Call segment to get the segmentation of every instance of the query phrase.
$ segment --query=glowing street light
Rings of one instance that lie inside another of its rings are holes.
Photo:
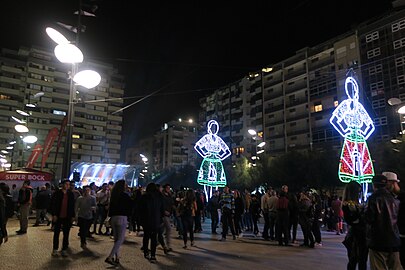
[[[21,133],[25,133],[29,132],[29,130],[25,125],[17,124],[18,125],[14,125],[16,126],[14,127],[17,132]]]
[[[66,138],[65,145],[65,150],[62,169],[62,179],[66,179],[70,176],[72,147],[72,138],[74,122],[74,105],[76,101],[76,84],[88,88],[96,87],[101,82],[101,77],[97,72],[89,70],[78,72],[78,68],[77,64],[83,62],[84,56],[80,49],[69,41],[65,36],[56,30],[50,27],[46,28],[47,34],[57,45],[54,50],[55,55],[58,60],[63,63],[68,63],[72,64],[71,77],[69,92],[69,104],[67,118]],[[80,33],[80,26],[79,31]]]
[[[34,143],[39,139],[35,136],[33,135],[29,135],[23,138],[23,142],[28,143]]]
[[[248,132],[250,135],[255,136],[257,133],[255,130],[251,129],[249,129]]]

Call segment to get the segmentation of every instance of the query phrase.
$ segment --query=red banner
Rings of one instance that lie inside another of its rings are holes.
[[[58,135],[58,129],[56,128],[52,128],[49,132],[45,140],[42,154],[41,167],[41,171],[45,165],[46,161],[51,150],[53,144],[55,140]]]
[[[67,117],[65,116],[62,121],[60,129],[59,134],[57,145],[54,161],[54,165],[56,162],[57,157],[59,150],[60,146],[62,137],[67,124]]]
[[[39,144],[37,144],[32,151],[30,156],[27,162],[26,168],[33,168],[34,165],[43,149],[41,145]]]

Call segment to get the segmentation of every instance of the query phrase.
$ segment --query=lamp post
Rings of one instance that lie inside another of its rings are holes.
[[[400,129],[401,139],[404,138],[404,131],[403,124],[404,122],[403,115],[405,115],[405,103],[400,100],[401,99],[395,98],[391,98],[388,100],[388,104],[392,106],[397,106],[398,109],[396,111],[399,115],[400,125]],[[394,139],[390,141],[396,140],[395,141],[394,143],[397,143],[398,141],[395,137]]]
[[[255,155],[251,157],[254,161],[253,166],[256,166],[256,160],[260,159],[259,158],[258,155],[264,152],[264,149],[262,149],[258,151],[258,148],[262,148],[264,147],[266,143],[263,140],[262,142],[258,144],[257,141],[257,132],[255,130],[251,129],[249,129],[248,132],[252,137],[255,143]]]
[[[83,62],[83,55],[80,49],[73,44],[58,31],[52,28],[46,28],[46,32],[51,39],[57,44],[54,50],[55,55],[58,60],[63,63],[67,63],[72,65],[71,69],[69,95],[69,103],[67,116],[66,137],[61,179],[68,179],[70,175],[72,147],[72,140],[74,121],[74,105],[76,102],[76,84],[89,89],[97,86],[101,82],[101,77],[96,71],[88,70],[78,71],[78,64]]]

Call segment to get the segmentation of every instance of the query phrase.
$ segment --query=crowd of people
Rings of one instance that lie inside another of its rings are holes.
[[[194,234],[202,232],[202,222],[209,218],[211,222],[211,234],[216,235],[220,233],[219,241],[226,241],[230,234],[233,241],[247,232],[259,240],[274,241],[281,246],[289,246],[298,245],[302,247],[313,248],[322,246],[322,229],[339,234],[346,234],[343,243],[347,249],[348,259],[347,269],[366,269],[368,257],[372,269],[399,269],[404,262],[404,195],[400,191],[396,174],[388,172],[373,178],[373,193],[365,204],[362,200],[361,187],[356,181],[346,185],[342,196],[306,188],[298,192],[290,192],[287,185],[277,188],[267,187],[264,192],[232,189],[228,186],[214,191],[212,197],[207,200],[203,191],[186,188],[173,189],[169,184],[161,185],[150,183],[145,187],[128,187],[124,180],[102,184],[99,188],[94,182],[87,186],[76,187],[75,182],[66,180],[61,182],[57,189],[48,184],[35,190],[30,185],[30,181],[25,181],[19,190],[14,184],[11,189],[4,183],[0,183],[0,244],[8,242],[7,220],[17,214],[20,221],[20,228],[16,233],[20,235],[28,233],[28,217],[34,207],[36,216],[34,226],[51,226],[53,233],[53,245],[52,256],[68,256],[70,228],[74,225],[78,226],[81,248],[87,249],[87,239],[99,235],[114,238],[114,244],[105,260],[110,265],[120,265],[120,248],[125,239],[126,233],[143,236],[142,245],[143,256],[152,263],[156,262],[156,246],[161,245],[165,255],[173,250],[171,240],[174,236],[172,230],[177,232],[177,237],[183,240],[183,249],[196,245]],[[303,241],[299,243],[297,237],[298,225],[302,229]],[[63,234],[61,250],[59,252],[59,241],[61,230]],[[258,222],[263,222],[263,228],[260,232]]]

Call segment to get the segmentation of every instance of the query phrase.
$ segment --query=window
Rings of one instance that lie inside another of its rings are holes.
[[[291,122],[290,125],[290,127],[296,126],[298,124],[295,122]]]
[[[382,71],[382,64],[377,64],[379,65],[371,66],[369,69],[369,75],[373,75],[379,73],[383,72]]]
[[[372,102],[372,107],[373,109],[384,108],[385,106],[385,98],[380,99],[374,100]]]
[[[367,35],[366,38],[366,42],[368,43],[372,41],[377,40],[379,37],[379,33],[380,32],[376,31],[372,33]]]
[[[396,23],[392,24],[391,29],[392,27],[392,32],[395,32],[400,30],[404,28],[405,28],[405,20],[402,20]]]
[[[315,112],[319,112],[323,110],[321,102],[318,102],[314,104],[314,110]]]
[[[398,49],[405,46],[405,38],[401,38],[403,39],[395,40],[393,43],[393,45],[394,49]]]
[[[339,104],[339,101],[337,100],[334,101],[334,105],[336,108]]]
[[[72,144],[72,149],[80,149],[80,145],[75,143]]]
[[[80,135],[76,134],[72,134],[72,138],[77,139],[81,138],[80,137]]]
[[[374,125],[377,126],[382,126],[387,125],[387,117],[385,116],[383,117],[375,118],[374,121]]]
[[[370,88],[371,94],[372,96],[376,96],[382,94],[384,94],[384,82],[382,81],[378,81],[380,82],[370,84]]]
[[[405,56],[401,56],[403,57],[399,57],[395,59],[395,63],[396,67],[399,67],[405,65]]]
[[[380,55],[381,54],[380,49],[381,48],[376,48],[372,50],[369,50],[367,53],[367,58],[370,59]]]
[[[401,75],[397,77],[397,82],[399,86],[401,86],[405,84],[405,75]]]
[[[58,110],[52,110],[52,113],[56,115],[61,115],[66,116],[66,112]]]

